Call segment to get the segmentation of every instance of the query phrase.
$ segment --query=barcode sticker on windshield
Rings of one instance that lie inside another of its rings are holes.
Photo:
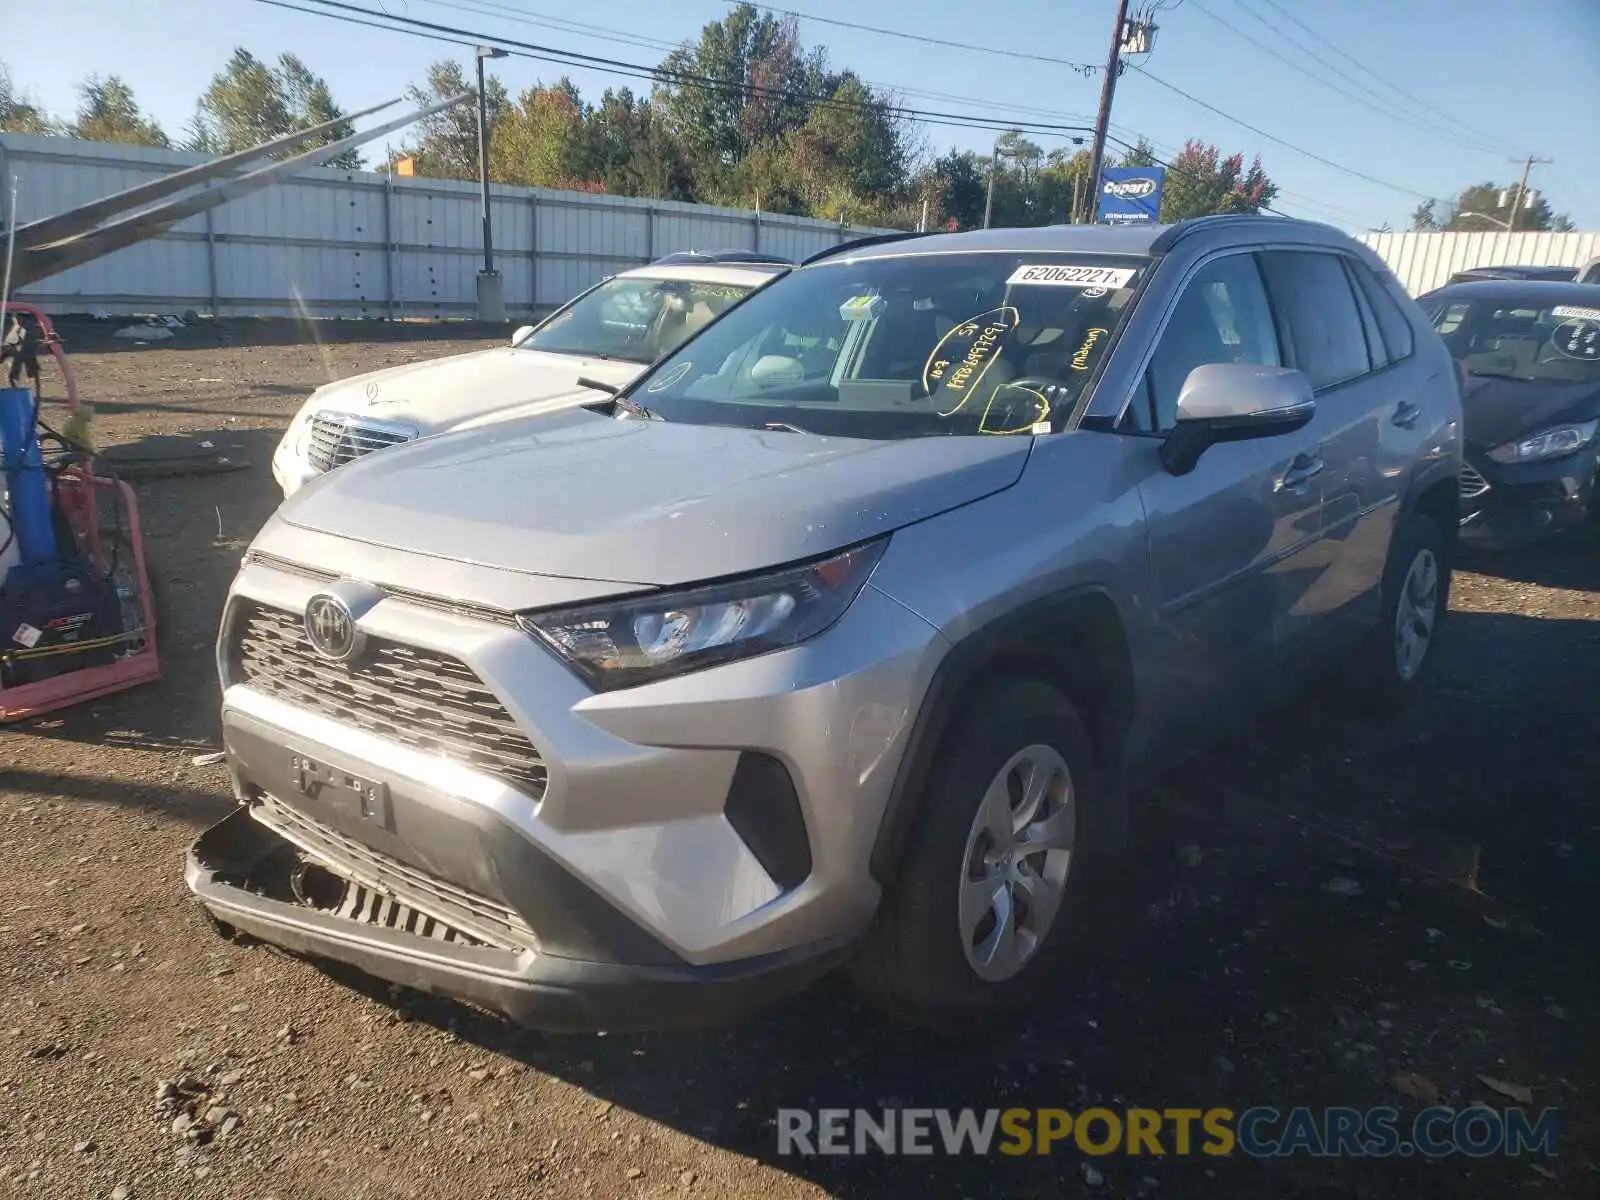
[[[1558,305],[1551,310],[1553,315],[1562,318],[1600,322],[1600,308],[1565,305]]]
[[[1119,289],[1126,286],[1138,273],[1137,268],[1116,268],[1039,264],[1031,265],[1023,264],[1007,280],[1008,285],[1039,286],[1060,286],[1082,288]]]

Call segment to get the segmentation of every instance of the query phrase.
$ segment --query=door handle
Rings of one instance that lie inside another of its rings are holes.
[[[1412,429],[1417,423],[1421,416],[1423,411],[1421,406],[1407,401],[1401,401],[1393,413],[1391,420],[1395,426],[1405,429]]]
[[[1288,469],[1279,481],[1276,490],[1280,491],[1301,492],[1325,470],[1325,460],[1319,455],[1314,456],[1302,454],[1296,456]]]

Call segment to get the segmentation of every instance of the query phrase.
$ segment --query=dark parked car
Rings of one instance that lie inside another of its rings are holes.
[[[1600,425],[1600,285],[1525,281],[1484,281],[1449,285],[1418,300],[1464,372],[1463,393],[1465,464],[1461,477],[1462,539],[1488,547],[1500,546],[1575,526],[1593,514],[1597,467],[1597,429]]]
[[[1472,268],[1458,272],[1451,276],[1447,285],[1482,280],[1517,280],[1567,282],[1574,281],[1578,274],[1578,268],[1566,266],[1524,265],[1502,265]]]

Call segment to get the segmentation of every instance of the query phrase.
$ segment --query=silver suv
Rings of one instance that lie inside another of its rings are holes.
[[[1232,217],[1153,228],[1064,227],[871,240],[822,255],[728,311],[614,397],[562,414],[425,438],[318,479],[286,503],[257,537],[231,590],[218,645],[227,749],[240,808],[192,847],[187,881],[222,928],[483,1005],[540,1028],[624,1028],[719,1020],[843,964],[898,1017],[939,1027],[966,1027],[1028,1002],[1086,910],[1085,869],[1124,841],[1128,783],[1340,659],[1378,697],[1406,693],[1427,666],[1448,598],[1461,455],[1458,377],[1441,341],[1373,252],[1335,230],[1287,219]]]

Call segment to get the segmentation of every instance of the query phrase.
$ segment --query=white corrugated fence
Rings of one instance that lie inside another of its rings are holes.
[[[470,316],[475,309],[475,275],[482,265],[480,203],[476,183],[315,168],[178,225],[162,236],[40,281],[18,294],[52,311],[129,313],[198,310],[222,315],[421,318]],[[678,250],[748,250],[797,259],[871,230],[810,219],[676,202],[495,185],[490,193],[495,265],[503,277],[507,310],[515,316],[556,306],[604,276]],[[70,139],[0,134],[0,178],[19,177],[18,224],[55,214],[206,159],[199,155]]]
[[[1356,236],[1382,257],[1413,297],[1443,285],[1454,272],[1476,267],[1514,265],[1582,266],[1600,254],[1600,232],[1567,232],[1450,231],[1438,232],[1363,233]]]

